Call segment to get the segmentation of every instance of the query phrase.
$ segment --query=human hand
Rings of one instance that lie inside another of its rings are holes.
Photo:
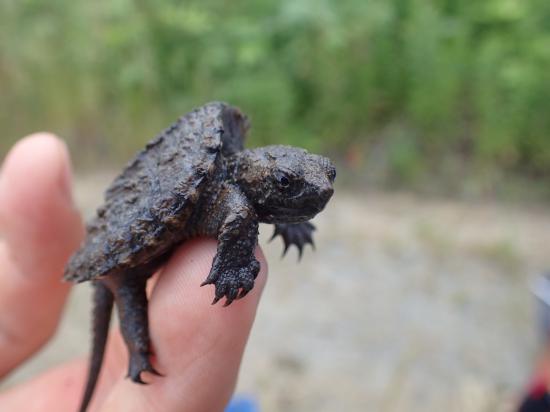
[[[266,261],[258,249],[257,256],[262,268],[253,291],[245,298],[226,308],[211,305],[213,290],[198,287],[209,272],[217,243],[210,239],[198,239],[186,243],[176,251],[159,276],[151,279],[149,313],[152,344],[156,355],[155,366],[165,377],[147,376],[148,386],[136,385],[125,378],[128,360],[125,346],[117,328],[111,330],[102,372],[89,410],[93,412],[120,411],[222,411],[234,390],[242,356],[266,277]],[[42,133],[27,137],[14,146],[6,158],[0,176],[0,322],[0,378],[12,371],[44,345],[55,332],[70,286],[61,282],[64,265],[70,255],[78,246],[84,234],[81,218],[72,203],[69,159],[65,145],[54,136]],[[72,412],[77,411],[84,389],[88,359],[82,358],[57,367],[25,383],[0,393],[0,411],[47,411]]]

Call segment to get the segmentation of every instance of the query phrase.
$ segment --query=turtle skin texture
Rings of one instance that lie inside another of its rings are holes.
[[[198,236],[215,237],[219,242],[209,275],[201,285],[214,285],[213,305],[224,298],[224,307],[243,297],[253,288],[260,266],[254,256],[259,223],[269,223],[275,226],[274,237],[281,236],[287,250],[290,245],[296,245],[301,256],[304,245],[313,243],[312,234],[315,228],[309,221],[324,208],[332,195],[336,171],[330,160],[295,147],[276,145],[252,149],[244,149],[245,136],[249,128],[249,120],[239,109],[220,102],[213,102],[196,109],[183,116],[146,145],[115,179],[105,193],[104,202],[87,226],[86,238],[67,264],[63,279],[75,282],[91,281],[94,286],[93,337],[89,374],[80,411],[86,411],[99,376],[113,307],[118,309],[120,328],[129,353],[128,375],[135,383],[144,383],[141,376],[145,372],[159,374],[150,363],[151,347],[148,324],[146,282],[168,258],[176,247],[191,238]]]

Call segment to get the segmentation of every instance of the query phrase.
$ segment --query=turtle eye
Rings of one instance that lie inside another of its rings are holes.
[[[331,168],[327,174],[330,181],[333,182],[335,181],[336,176],[336,172],[335,168]]]
[[[283,174],[279,174],[277,177],[277,182],[280,187],[284,189],[288,188],[290,185],[290,180],[287,176]]]

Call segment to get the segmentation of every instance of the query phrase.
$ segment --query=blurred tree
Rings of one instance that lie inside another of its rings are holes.
[[[543,0],[344,0],[196,0],[155,2],[123,0],[74,1],[4,0],[0,1],[0,131],[3,150],[19,136],[36,128],[55,130],[76,146],[82,162],[100,159],[111,161],[127,156],[178,115],[209,100],[220,99],[239,105],[254,118],[253,145],[277,142],[302,145],[311,149],[347,153],[350,146],[365,150],[387,144],[388,167],[405,181],[437,169],[450,156],[460,156],[469,166],[493,168],[536,175],[550,176],[550,2]],[[401,130],[396,138],[381,137],[390,124]]]

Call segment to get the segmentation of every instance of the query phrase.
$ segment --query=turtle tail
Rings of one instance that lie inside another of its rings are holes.
[[[94,283],[95,288],[93,302],[93,341],[87,380],[84,395],[82,399],[79,411],[86,412],[88,406],[92,397],[100,372],[104,356],[105,349],[113,306],[114,297],[110,290],[99,280]]]

